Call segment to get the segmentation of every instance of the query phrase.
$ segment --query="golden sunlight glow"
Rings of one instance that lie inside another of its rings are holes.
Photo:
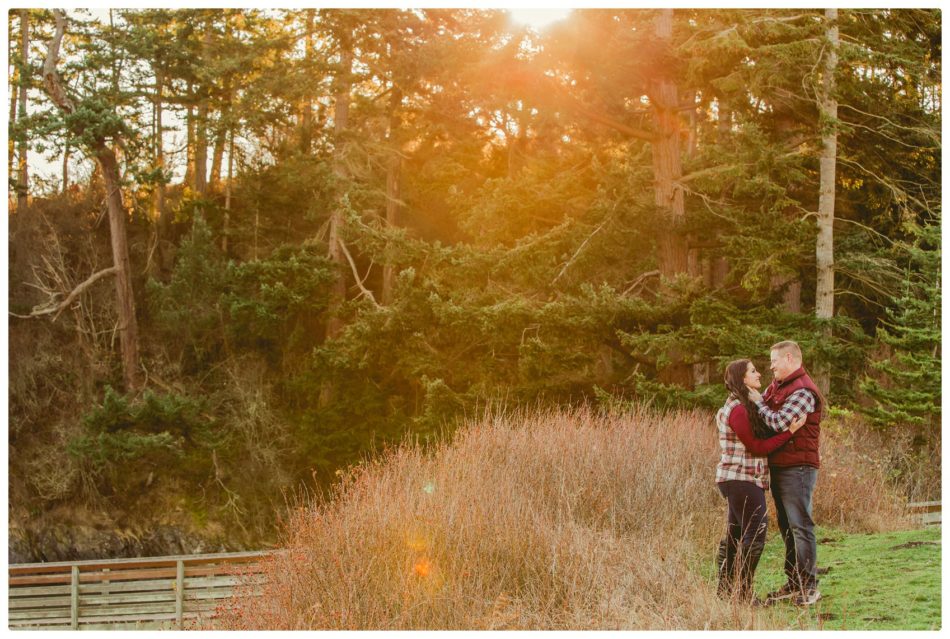
[[[413,568],[414,574],[419,577],[422,578],[428,577],[431,571],[431,563],[427,557],[420,557],[416,562]]]
[[[572,8],[558,8],[536,9],[515,8],[508,10],[509,18],[513,23],[527,26],[539,33],[551,25],[566,18],[571,12]]]

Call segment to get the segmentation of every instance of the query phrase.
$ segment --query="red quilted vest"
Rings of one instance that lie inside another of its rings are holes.
[[[788,397],[797,390],[804,388],[812,391],[816,399],[816,410],[807,416],[805,424],[793,434],[790,440],[776,451],[769,455],[769,466],[784,467],[802,465],[820,468],[819,449],[820,424],[823,409],[821,396],[817,387],[802,366],[779,383],[774,379],[763,396],[766,404],[773,411],[779,410]]]

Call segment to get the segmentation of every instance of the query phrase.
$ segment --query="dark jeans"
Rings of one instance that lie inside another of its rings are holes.
[[[738,585],[740,593],[751,595],[755,569],[765,544],[767,525],[767,508],[764,490],[751,482],[732,480],[717,483],[718,488],[727,501],[727,528],[726,535],[720,543],[719,555],[717,560],[719,572],[719,587],[720,595],[732,588],[734,584]]]
[[[807,589],[817,586],[816,562],[817,558],[817,547],[812,516],[812,496],[817,479],[818,469],[810,466],[801,465],[789,467],[770,467],[771,489],[776,506],[778,524],[785,546],[785,558],[784,569],[790,583],[798,587]]]

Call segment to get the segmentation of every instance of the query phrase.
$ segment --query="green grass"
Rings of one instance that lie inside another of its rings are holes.
[[[789,603],[780,603],[759,613],[774,615],[779,624],[786,620],[789,629],[868,630],[939,630],[941,625],[941,526],[933,526],[924,529],[878,534],[848,534],[822,527],[817,528],[819,567],[831,569],[828,573],[820,576],[821,601],[812,608],[800,609]],[[777,530],[770,528],[768,541],[756,575],[756,590],[762,596],[783,584],[785,580],[782,565],[784,550]]]

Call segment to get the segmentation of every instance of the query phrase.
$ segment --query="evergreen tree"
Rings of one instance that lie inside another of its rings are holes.
[[[941,226],[938,219],[922,226],[914,225],[915,242],[905,248],[908,256],[906,280],[901,294],[888,309],[876,336],[881,343],[883,354],[871,362],[871,373],[861,382],[860,388],[873,402],[862,409],[872,422],[881,426],[921,426],[931,429],[939,428],[941,411],[941,298],[940,273]]]
[[[126,390],[136,391],[142,383],[142,373],[140,368],[138,327],[128,246],[127,215],[121,192],[121,168],[113,145],[120,144],[121,137],[128,129],[126,124],[117,117],[118,91],[112,91],[113,101],[103,101],[101,95],[84,96],[84,101],[75,101],[62,81],[57,69],[61,44],[66,33],[67,19],[61,10],[54,11],[56,30],[47,47],[47,55],[43,68],[44,88],[50,99],[63,113],[65,125],[71,134],[82,140],[89,154],[93,156],[101,169],[105,184],[114,265],[90,277],[68,297],[67,302],[81,288],[108,274],[114,274],[116,285],[116,310],[118,318],[123,374]],[[119,80],[113,75],[113,87]]]

